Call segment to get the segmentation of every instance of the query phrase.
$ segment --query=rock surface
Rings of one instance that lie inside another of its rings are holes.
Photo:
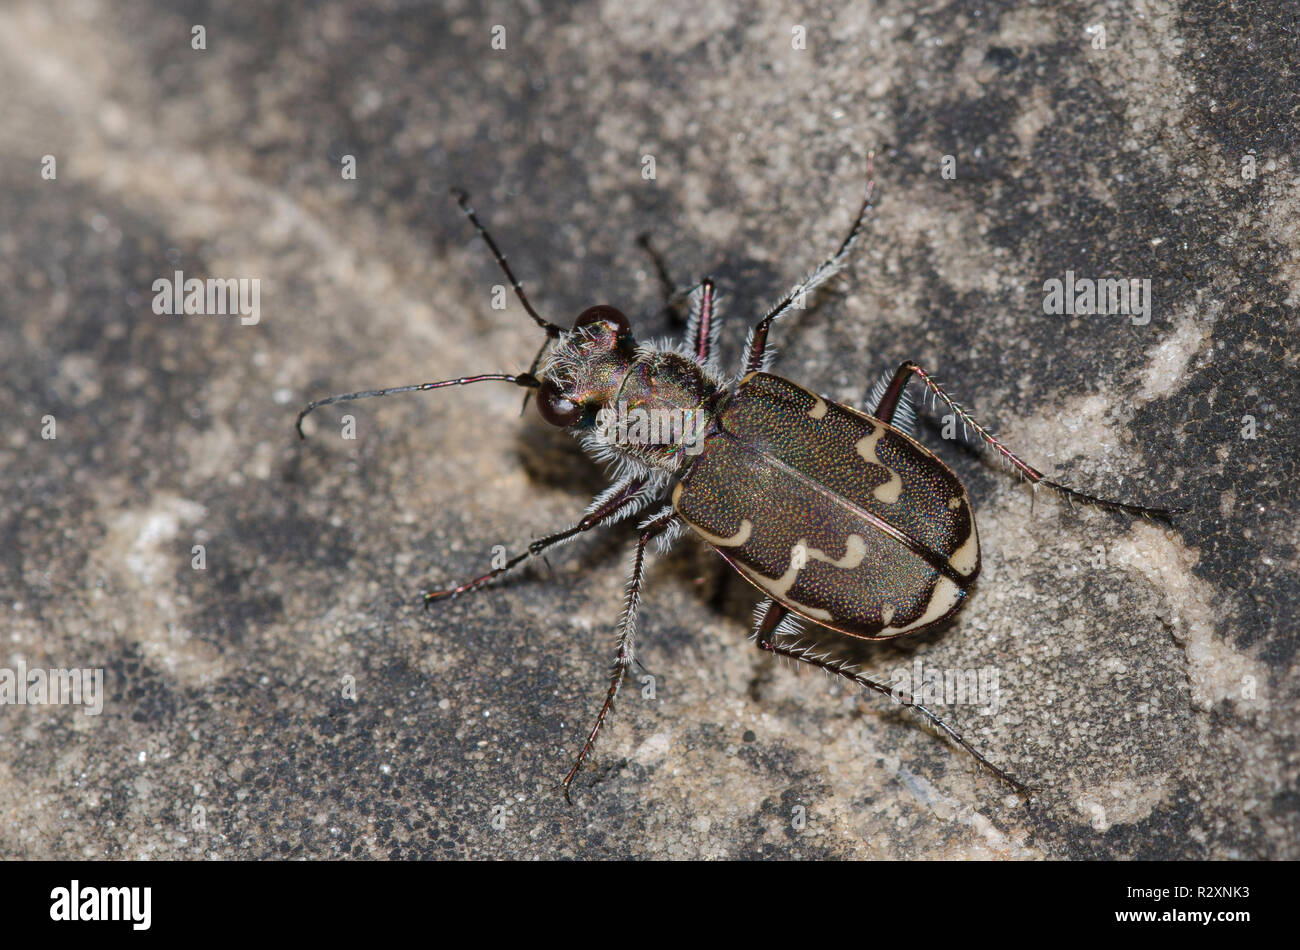
[[[0,310],[3,497],[0,501],[0,666],[103,668],[103,714],[62,706],[0,706],[0,857],[625,857],[1079,858],[1300,857],[1297,780],[1297,301],[1300,297],[1300,170],[1297,166],[1297,14],[1285,4],[1095,3],[1050,10],[1009,3],[855,4],[793,21],[782,3],[667,3],[395,4],[112,4],[32,1],[0,9]],[[637,235],[648,232],[680,286],[712,273],[726,297],[725,354],[736,362],[747,324],[836,245],[857,205],[871,148],[881,192],[848,275],[774,334],[783,375],[857,405],[879,372],[914,357],[1039,468],[1093,492],[1193,506],[1171,526],[1066,508],[943,435],[942,412],[923,413],[922,436],[963,477],[977,503],[985,563],[974,601],[946,629],[898,644],[854,644],[816,635],[878,676],[915,669],[996,671],[999,707],[939,707],[989,758],[1043,790],[1027,805],[888,702],[776,664],[747,642],[754,591],[694,540],[653,563],[641,620],[640,658],[655,680],[629,689],[568,806],[555,790],[603,696],[633,531],[627,526],[565,546],[538,569],[425,614],[418,591],[482,572],[497,544],[512,549],[574,518],[603,480],[569,438],[518,412],[519,391],[492,385],[322,409],[300,445],[291,424],[304,401],[333,392],[525,367],[541,340],[516,301],[492,308],[499,272],[445,192],[464,185],[544,314],[564,324],[589,303],[619,304],[648,337],[680,332]],[[1044,281],[1075,276],[1151,279],[1151,316],[1044,314]],[[155,314],[154,280],[185,277],[259,279],[259,317]]]

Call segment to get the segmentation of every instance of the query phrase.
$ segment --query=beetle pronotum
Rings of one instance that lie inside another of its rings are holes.
[[[714,282],[707,277],[693,290],[685,340],[675,345],[636,342],[626,317],[612,306],[590,306],[566,329],[539,316],[498,247],[459,189],[452,193],[504,272],[524,309],[547,336],[528,372],[490,374],[333,396],[307,404],[296,420],[299,437],[304,416],[321,406],[348,400],[497,380],[536,391],[538,412],[546,422],[576,434],[590,457],[613,465],[611,482],[573,525],[534,541],[503,564],[457,587],[423,593],[425,605],[480,589],[494,578],[582,533],[625,520],[654,505],[641,527],[618,629],[618,649],[606,696],[576,760],[562,782],[565,796],[596,742],[634,658],[634,635],[649,543],[657,540],[661,551],[689,527],[763,593],[752,634],[760,649],[822,668],[911,707],[996,776],[1023,794],[1029,789],[988,760],[944,721],[909,695],[790,639],[802,619],[863,639],[883,639],[918,632],[953,616],[965,602],[980,569],[979,543],[971,501],[956,474],[912,437],[913,414],[905,388],[913,378],[1033,485],[1109,510],[1163,518],[1183,509],[1145,507],[1092,496],[1047,478],[1008,449],[949,396],[922,367],[908,360],[874,386],[867,413],[850,408],[766,372],[772,359],[766,343],[771,325],[844,266],[870,209],[874,184],[869,178],[865,197],[840,248],[770,309],[749,333],[742,371],[729,378],[715,356],[719,325]],[[627,427],[628,416],[653,420],[657,416],[674,424]]]

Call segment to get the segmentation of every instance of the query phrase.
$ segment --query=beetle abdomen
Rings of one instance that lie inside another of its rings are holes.
[[[955,475],[926,449],[888,424],[822,398],[782,378],[760,373],[745,377],[721,413],[716,426],[673,495],[677,512],[758,588],[806,618],[859,637],[887,637],[918,630],[954,614],[979,571],[979,545],[969,497]]]

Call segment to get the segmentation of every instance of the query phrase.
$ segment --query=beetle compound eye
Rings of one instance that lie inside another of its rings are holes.
[[[594,323],[604,323],[612,325],[616,335],[622,335],[630,332],[630,325],[628,319],[622,312],[611,306],[605,305],[597,305],[584,310],[576,319],[574,325],[574,330]]]
[[[567,428],[577,424],[584,415],[584,408],[581,404],[573,402],[564,395],[554,381],[548,379],[543,382],[538,392],[537,403],[539,413],[545,421],[555,426]]]

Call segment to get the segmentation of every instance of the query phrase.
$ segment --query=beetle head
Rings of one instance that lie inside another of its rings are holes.
[[[545,361],[536,400],[539,413],[546,422],[565,429],[591,422],[599,410],[613,402],[634,355],[635,343],[627,317],[613,306],[599,305],[584,310],[576,319],[572,328],[558,337]]]

